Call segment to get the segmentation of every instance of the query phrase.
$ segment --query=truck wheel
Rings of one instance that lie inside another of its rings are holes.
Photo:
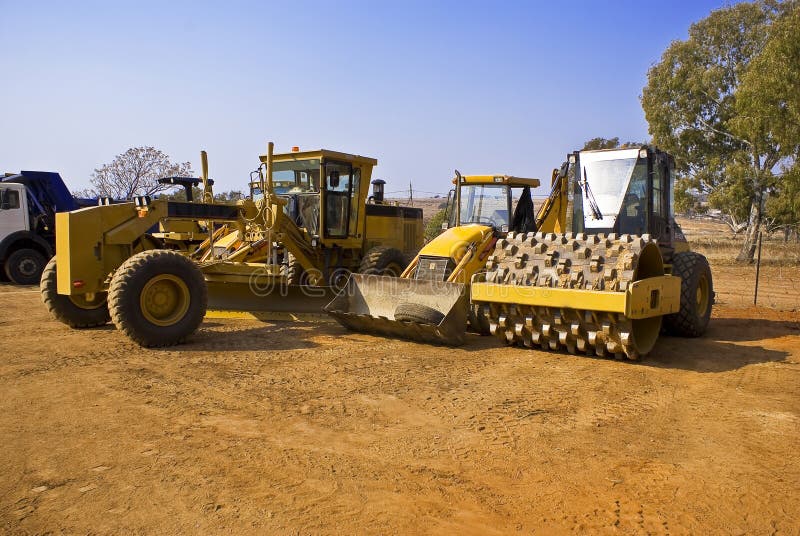
[[[682,252],[673,256],[672,275],[681,277],[681,286],[680,309],[677,313],[664,316],[664,327],[667,334],[685,337],[697,337],[703,335],[709,322],[714,296],[712,276],[707,259],[702,255],[695,252]]]
[[[40,291],[43,302],[55,319],[73,328],[87,328],[105,325],[110,319],[106,293],[96,293],[93,301],[88,301],[84,295],[66,296],[57,293],[57,271],[56,260],[54,256],[48,263],[44,269],[40,283]]]
[[[408,321],[423,324],[427,324],[438,325],[446,316],[436,309],[424,305],[407,302],[402,302],[395,308],[394,319],[401,321]]]
[[[109,291],[109,308],[112,319],[117,328],[143,347],[169,346],[181,343],[197,329],[205,315],[207,304],[207,287],[202,273],[195,263],[180,253],[169,250],[149,250],[134,255],[122,264],[113,275]]]
[[[407,264],[403,253],[397,249],[384,246],[377,246],[368,251],[360,264],[359,273],[386,276],[399,277],[404,270]]]
[[[28,248],[21,248],[10,254],[6,260],[5,267],[5,272],[7,276],[13,283],[21,285],[34,285],[40,281],[46,261],[46,258],[39,251]]]

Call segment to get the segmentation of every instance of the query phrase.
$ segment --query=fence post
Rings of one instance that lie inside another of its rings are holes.
[[[757,262],[756,269],[755,287],[754,294],[754,306],[758,305],[757,304],[758,289],[760,272],[761,253],[762,247],[762,231],[759,231],[758,240]]]

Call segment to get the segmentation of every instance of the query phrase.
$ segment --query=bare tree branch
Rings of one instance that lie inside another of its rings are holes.
[[[191,164],[187,162],[181,163],[172,163],[167,155],[161,151],[152,147],[137,147],[128,149],[125,153],[116,156],[112,162],[94,170],[91,181],[96,195],[111,197],[117,199],[129,199],[136,195],[151,195],[172,188],[172,185],[164,185],[157,182],[159,178],[170,176],[186,176],[192,174]]]

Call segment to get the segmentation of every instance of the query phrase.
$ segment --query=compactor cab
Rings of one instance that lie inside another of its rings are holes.
[[[644,145],[630,148],[587,151],[577,151],[568,155],[566,166],[569,179],[568,202],[571,206],[570,216],[565,223],[565,231],[574,233],[632,235],[648,235],[657,242],[665,261],[669,262],[675,250],[683,251],[687,249],[685,239],[674,219],[673,204],[674,172],[674,160],[672,156],[652,146]]]

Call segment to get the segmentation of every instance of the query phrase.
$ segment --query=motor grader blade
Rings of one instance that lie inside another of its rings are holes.
[[[267,320],[287,320],[311,318],[315,316],[325,317],[323,308],[336,294],[334,289],[330,287],[314,287],[294,285],[276,284],[268,289],[260,288],[253,288],[249,283],[229,282],[218,282],[208,281],[208,309],[218,311],[238,311],[256,313],[258,317]]]
[[[323,309],[345,327],[354,331],[380,334],[423,342],[456,346],[464,343],[466,330],[467,290],[465,284],[358,274],[352,274],[345,288]]]

